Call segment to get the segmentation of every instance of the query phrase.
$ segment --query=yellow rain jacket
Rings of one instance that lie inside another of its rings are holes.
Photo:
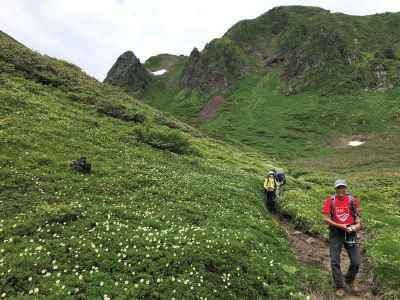
[[[265,179],[264,184],[264,188],[268,191],[274,191],[276,188],[276,181],[274,177],[273,176],[269,176]]]

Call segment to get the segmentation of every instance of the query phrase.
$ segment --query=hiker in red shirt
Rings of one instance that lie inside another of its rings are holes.
[[[359,200],[353,197],[352,194],[347,192],[347,184],[345,180],[336,180],[335,185],[336,193],[326,198],[325,204],[323,210],[324,220],[330,227],[329,241],[330,247],[330,254],[332,273],[336,289],[336,296],[342,299],[345,295],[345,288],[350,287],[354,294],[358,294],[358,289],[354,282],[356,276],[358,272],[360,263],[360,252],[356,240],[358,231],[361,230],[360,215],[360,204]],[[350,265],[344,279],[340,266],[340,256],[343,245],[346,250],[350,259]],[[345,287],[345,282],[349,286]]]

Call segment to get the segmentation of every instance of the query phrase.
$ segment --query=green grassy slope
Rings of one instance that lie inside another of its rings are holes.
[[[205,130],[221,137],[231,137],[253,146],[264,152],[275,155],[279,160],[300,157],[315,157],[315,155],[324,155],[333,151],[332,146],[338,138],[343,137],[350,141],[353,136],[371,136],[370,141],[375,140],[372,136],[390,134],[398,137],[400,124],[397,118],[400,90],[396,89],[384,93],[380,92],[360,92],[347,95],[327,96],[323,97],[312,93],[307,93],[291,96],[283,96],[275,87],[280,84],[275,75],[270,73],[261,78],[253,76],[241,82],[237,90],[230,96],[226,98],[225,105],[216,118],[200,125]]]
[[[169,54],[158,54],[160,55],[153,56],[146,60],[144,64],[143,64],[145,68],[154,72],[161,69],[165,69],[170,72],[171,71],[175,69],[177,65],[184,63],[187,59],[187,57],[183,55],[178,55],[180,56]]]
[[[236,42],[252,56],[257,57],[260,65],[268,64],[271,58],[279,58],[283,63],[282,78],[292,91],[317,90],[328,91],[333,93],[350,91],[355,88],[376,86],[377,82],[372,73],[373,69],[381,63],[384,67],[388,74],[387,80],[397,85],[399,77],[395,67],[399,67],[398,54],[399,40],[395,28],[399,28],[400,22],[400,15],[396,13],[379,14],[368,16],[352,16],[338,13],[334,13],[315,7],[289,6],[287,7],[276,7],[255,19],[242,21],[232,27],[225,36]]]
[[[117,89],[104,85],[85,75],[76,66],[34,53],[0,33],[0,136],[0,296],[9,299],[167,299],[303,299],[301,292],[318,284],[319,276],[308,277],[311,271],[298,265],[283,232],[264,212],[260,190],[263,174],[269,165],[259,153],[248,149],[244,151],[205,137],[198,131],[152,109]],[[84,155],[92,165],[92,175],[83,175],[70,169],[70,161]]]
[[[334,147],[336,142],[340,139],[350,140],[354,137],[364,137],[373,144],[375,140],[385,143],[391,142],[391,139],[385,139],[381,136],[391,136],[395,137],[399,135],[399,102],[400,92],[398,87],[384,92],[358,91],[345,95],[322,95],[310,92],[288,96],[282,94],[279,90],[281,83],[278,76],[279,71],[263,74],[256,74],[248,76],[241,81],[233,91],[225,95],[225,100],[216,118],[203,122],[198,119],[198,113],[210,98],[196,91],[183,90],[176,94],[170,89],[163,90],[164,86],[160,85],[147,93],[145,102],[155,106],[197,126],[214,136],[229,141],[238,141],[254,147],[263,152],[273,156],[280,160],[284,160],[301,157],[319,157],[335,151]],[[370,142],[362,147],[370,147]],[[345,144],[339,144],[345,149]]]

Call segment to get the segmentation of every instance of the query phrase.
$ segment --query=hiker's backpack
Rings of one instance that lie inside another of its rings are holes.
[[[91,172],[91,165],[86,159],[86,157],[81,157],[77,160],[75,160],[71,162],[70,166],[73,170],[86,174],[90,174]]]
[[[355,221],[357,216],[358,216],[358,213],[355,206],[353,197],[351,193],[347,193],[345,194],[349,197],[349,201],[350,211],[352,215],[353,219],[353,221]],[[330,200],[330,215],[332,220],[334,220],[334,216],[335,200],[336,194],[332,194]]]
[[[277,181],[280,185],[284,185],[286,182],[285,174],[282,172],[277,172],[275,176],[275,177]]]

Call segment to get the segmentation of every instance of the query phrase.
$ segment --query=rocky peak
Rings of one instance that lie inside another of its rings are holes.
[[[181,87],[186,88],[198,88],[203,91],[224,91],[231,87],[232,83],[241,77],[243,64],[241,50],[228,38],[225,37],[211,41],[205,48],[201,53],[197,48],[193,49],[187,62],[184,68],[180,82]]]
[[[121,87],[132,93],[140,93],[145,89],[152,79],[151,75],[147,71],[143,66],[140,61],[135,55],[132,51],[127,51],[120,55],[115,63],[107,74],[107,76],[104,81],[106,83],[120,87]]]
[[[200,58],[200,54],[199,50],[195,47],[191,52],[189,58],[189,60],[184,70],[184,72],[181,79],[181,86],[190,88],[194,88],[198,86],[199,83],[197,82],[196,75],[196,70],[198,63],[199,65]]]
[[[196,46],[191,52],[190,54],[190,58],[195,59],[195,58],[199,58],[200,57],[200,53],[198,49],[197,48]]]

